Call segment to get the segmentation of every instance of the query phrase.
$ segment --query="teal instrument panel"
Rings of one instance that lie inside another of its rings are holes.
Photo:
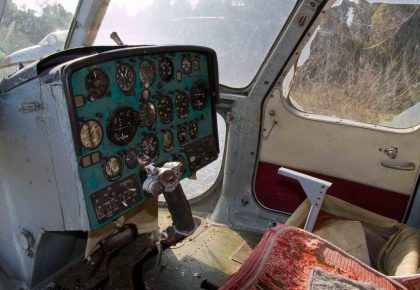
[[[146,154],[157,166],[169,161],[181,161],[185,167],[184,178],[193,174],[199,169],[217,159],[219,152],[215,105],[218,99],[217,59],[214,51],[208,48],[184,46],[166,46],[164,47],[135,47],[118,49],[79,59],[69,64],[64,70],[64,74],[75,148],[79,165],[79,171],[91,228],[95,229],[99,228],[145,202],[149,197],[142,191],[142,183],[146,176],[144,170],[138,165],[137,158],[138,153]]]

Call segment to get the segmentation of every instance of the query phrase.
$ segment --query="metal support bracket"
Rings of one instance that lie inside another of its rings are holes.
[[[304,228],[307,232],[312,232],[317,218],[327,191],[332,184],[330,182],[320,179],[304,174],[282,167],[278,169],[278,174],[297,180],[301,185],[303,189],[311,204],[310,212],[309,212]]]

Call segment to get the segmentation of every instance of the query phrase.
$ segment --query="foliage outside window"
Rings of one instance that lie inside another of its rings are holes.
[[[7,0],[3,16],[0,22],[0,79],[12,73],[17,70],[19,66],[25,65],[55,52],[63,49],[68,30],[71,24],[78,0],[62,0],[40,1]]]
[[[378,3],[361,0],[343,0],[337,2],[330,10],[303,51],[295,67],[294,76],[285,79],[285,84],[290,90],[286,96],[295,107],[303,112],[360,122],[381,125],[396,128],[407,128],[420,124],[420,13],[419,4],[397,4],[393,1],[388,3]]]

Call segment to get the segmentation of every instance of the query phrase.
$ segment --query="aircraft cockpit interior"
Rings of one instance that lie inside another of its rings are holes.
[[[0,196],[0,290],[153,289],[420,289],[420,280],[419,98],[420,77],[420,2],[416,0],[266,0],[143,0],[50,0],[46,1],[0,0]]]

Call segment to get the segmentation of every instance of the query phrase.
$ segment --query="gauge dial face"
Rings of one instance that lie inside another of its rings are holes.
[[[158,107],[158,112],[162,123],[166,124],[171,122],[172,121],[173,111],[173,107],[172,100],[167,96],[162,96],[159,102]]]
[[[128,64],[122,64],[118,66],[116,73],[116,80],[118,85],[120,89],[124,94],[128,95],[132,94],[135,83],[135,72],[133,68]]]
[[[96,148],[101,144],[103,136],[103,133],[101,125],[95,120],[87,120],[82,126],[80,130],[80,139],[82,146],[86,148],[91,150]]]
[[[164,150],[165,152],[169,152],[173,150],[174,148],[173,135],[171,131],[166,129],[165,129],[163,130],[162,131],[162,139]]]
[[[182,127],[178,129],[177,136],[178,140],[181,145],[183,145],[188,141],[187,136],[187,131],[185,127]]]
[[[132,169],[138,166],[137,157],[138,156],[138,152],[136,149],[132,148],[125,152],[125,163],[128,168]]]
[[[149,60],[144,60],[141,64],[139,69],[140,79],[144,87],[146,88],[150,87],[153,83],[155,79],[156,75],[156,69],[153,63]]]
[[[190,96],[191,104],[194,110],[200,110],[202,109],[206,106],[208,99],[209,90],[205,82],[201,80],[195,81],[191,89]]]
[[[116,156],[112,156],[110,157],[105,159],[104,165],[103,166],[103,170],[106,178],[111,181],[115,181],[121,177],[122,173],[123,164],[120,158]]]
[[[132,108],[128,107],[121,107],[112,112],[107,126],[107,131],[108,137],[114,145],[123,146],[129,143],[133,138],[135,134],[136,130],[136,124],[135,119],[136,113]]]
[[[183,119],[187,117],[189,113],[189,99],[187,95],[183,92],[178,92],[175,98],[175,107],[178,118]]]
[[[192,62],[190,57],[185,56],[182,58],[181,65],[183,73],[188,75],[189,74],[192,72]]]
[[[189,134],[191,139],[195,139],[198,135],[198,127],[196,122],[191,122],[189,125]]]
[[[139,122],[141,127],[151,127],[155,121],[157,113],[156,114],[156,109],[154,104],[150,102],[145,102],[141,105],[139,113]]]
[[[143,153],[149,157],[152,161],[156,161],[159,156],[159,147],[158,138],[153,134],[146,134],[143,139],[140,146],[141,148],[142,153]]]
[[[109,78],[107,74],[102,69],[96,68],[90,71],[87,75],[85,79],[85,87],[89,95],[89,97],[95,99],[104,97],[109,91]]]
[[[173,77],[174,73],[174,67],[172,61],[167,57],[163,57],[160,62],[159,65],[159,74],[162,81],[166,82],[170,81]]]

